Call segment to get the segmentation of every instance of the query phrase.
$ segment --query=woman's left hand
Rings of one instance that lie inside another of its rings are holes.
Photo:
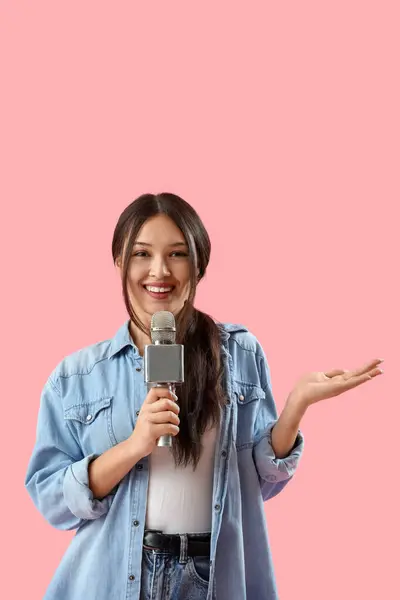
[[[384,372],[377,366],[382,363],[384,359],[374,359],[358,369],[352,370],[347,370],[337,369],[327,372],[314,372],[307,374],[300,379],[290,394],[289,398],[293,398],[300,399],[305,408],[313,404],[322,400],[337,396],[372,379]]]

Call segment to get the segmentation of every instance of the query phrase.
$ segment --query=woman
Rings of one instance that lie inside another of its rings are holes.
[[[378,359],[353,372],[337,370],[326,373],[312,373],[301,379],[290,394],[278,420],[266,357],[256,338],[240,325],[221,325],[193,307],[197,283],[204,277],[210,256],[210,240],[199,217],[191,206],[174,194],[142,195],[124,210],[116,226],[112,246],[113,259],[122,279],[123,294],[129,318],[112,339],[93,345],[66,357],[53,371],[43,389],[38,421],[37,438],[26,476],[26,486],[39,511],[57,528],[77,531],[44,597],[49,600],[121,600],[125,599],[205,600],[274,600],[277,594],[265,520],[263,502],[279,493],[292,478],[303,449],[303,438],[298,426],[309,405],[354,387],[382,373]],[[185,345],[185,382],[174,395],[166,389],[146,390],[143,374],[143,348],[149,341],[149,327],[153,313],[164,309],[176,315],[177,342]],[[167,434],[173,435],[173,449],[157,446],[158,437]]]

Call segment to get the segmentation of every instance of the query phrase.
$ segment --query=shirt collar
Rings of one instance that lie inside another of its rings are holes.
[[[108,359],[110,359],[126,347],[131,345],[135,354],[138,354],[138,350],[131,337],[129,329],[130,320],[127,320],[118,330],[115,336],[111,339],[109,351],[108,355]]]

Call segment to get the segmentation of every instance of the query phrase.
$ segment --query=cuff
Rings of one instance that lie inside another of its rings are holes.
[[[98,457],[92,454],[69,466],[65,474],[63,486],[64,499],[69,509],[76,517],[88,520],[92,520],[102,516],[108,511],[112,501],[112,496],[107,496],[101,500],[94,499],[93,494],[89,486],[89,481],[88,468],[91,461]]]
[[[297,468],[301,456],[304,448],[304,437],[299,429],[294,446],[288,456],[284,458],[277,458],[273,450],[271,436],[273,428],[277,421],[275,420],[270,423],[261,437],[255,444],[253,450],[256,467],[261,478],[269,482],[278,482],[286,480],[292,477]]]

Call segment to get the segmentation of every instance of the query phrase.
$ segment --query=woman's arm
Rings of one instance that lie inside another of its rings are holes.
[[[294,395],[290,395],[277,421],[273,427],[271,433],[271,444],[276,458],[285,458],[290,454],[297,440],[301,420],[306,412],[307,405]]]
[[[279,418],[272,391],[270,371],[266,356],[263,350],[259,344],[257,351],[257,361],[260,384],[266,396],[260,400],[254,427],[254,435],[253,458],[259,478],[262,496],[264,501],[272,498],[281,492],[291,479],[296,471],[304,449],[304,439],[298,425],[304,413],[301,404],[293,397],[289,399]]]
[[[55,382],[50,377],[44,386],[41,397],[37,428],[36,441],[29,463],[25,480],[25,485],[36,507],[51,525],[59,529],[67,530],[79,528],[86,520],[99,518],[109,510],[113,496],[109,496],[100,501],[95,499],[89,485],[88,467],[91,462],[95,459],[95,455],[84,456],[78,443],[68,428],[64,418],[63,406],[61,396]]]
[[[133,442],[129,439],[118,444],[105,452],[89,464],[89,485],[94,497],[100,499],[108,495],[113,489],[134,466],[143,457],[136,451]]]
[[[166,388],[151,388],[142,406],[135,428],[128,439],[116,445],[99,456],[94,454],[83,456],[80,446],[68,427],[64,418],[62,399],[55,382],[50,376],[42,392],[37,429],[37,438],[27,471],[25,485],[37,508],[53,527],[64,529],[76,529],[86,520],[95,519],[107,513],[114,497],[111,493],[115,487],[131,470],[140,459],[151,453],[159,437],[166,434],[176,435],[179,431],[179,407],[176,402],[176,396]]]
[[[273,448],[277,458],[285,458],[294,446],[301,420],[309,406],[325,399],[332,398],[371,380],[384,372],[378,367],[384,359],[374,359],[366,363],[361,367],[352,371],[340,369],[335,369],[328,372],[312,372],[305,375],[298,381],[289,395],[284,408],[277,422],[272,430],[271,439]]]

